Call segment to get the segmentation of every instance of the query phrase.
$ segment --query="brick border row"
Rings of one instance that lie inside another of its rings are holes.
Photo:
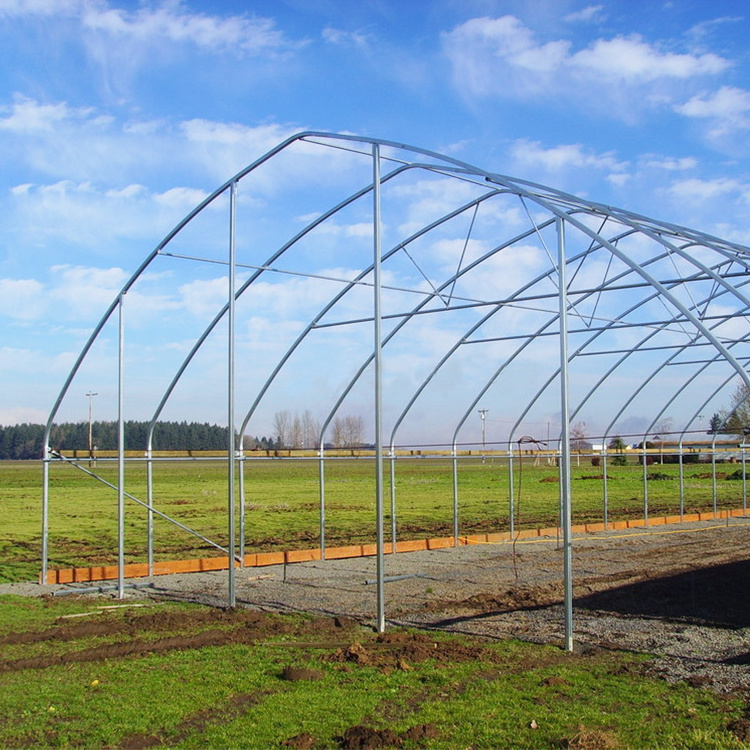
[[[745,510],[740,509],[679,515],[636,519],[575,525],[571,528],[573,533],[588,533],[672,524],[697,522],[746,516]],[[84,583],[117,579],[119,574],[118,565],[108,565],[48,570],[46,584]],[[320,548],[285,551],[252,553],[245,555],[244,566],[250,568],[322,560]],[[224,570],[228,569],[228,557],[218,557],[154,562],[152,575],[162,575]],[[489,544],[544,537],[557,537],[562,533],[558,526],[517,531],[511,536],[510,532],[503,532],[458,536],[458,546]],[[442,549],[455,546],[454,537],[400,541],[396,543],[396,553]],[[325,560],[374,556],[378,552],[374,543],[326,548]],[[148,563],[131,563],[124,566],[124,578],[137,578],[149,576]],[[384,548],[386,555],[393,552],[392,543],[385,543]]]

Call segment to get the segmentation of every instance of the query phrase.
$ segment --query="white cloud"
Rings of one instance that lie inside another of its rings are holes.
[[[698,161],[693,157],[684,157],[680,158],[666,157],[644,156],[641,161],[641,166],[649,168],[661,169],[669,172],[676,171],[684,171],[693,169],[698,166]]]
[[[301,130],[299,127],[274,123],[253,127],[231,122],[219,122],[202,119],[194,119],[180,123],[179,128],[185,140],[185,144],[195,164],[208,174],[219,184],[238,172],[258,157]],[[256,185],[256,191],[261,184],[272,191],[273,185],[265,175]]]
[[[178,292],[182,304],[189,313],[201,317],[215,316],[227,301],[228,295],[228,279],[225,277],[207,280],[196,280],[180,286]]]
[[[121,289],[129,275],[122,268],[97,268],[80,266],[60,265],[51,268],[52,278],[48,292],[51,303],[55,305],[59,316],[66,319],[76,318],[85,319],[97,314],[102,314]]]
[[[0,16],[11,17],[33,15],[45,16],[50,15],[68,15],[81,12],[85,8],[86,0],[0,0]]]
[[[12,102],[0,107],[0,132],[8,134],[7,155],[22,159],[27,167],[45,175],[72,180],[112,182],[114,174],[119,181],[136,178],[140,181],[151,175],[179,167],[210,179],[212,188],[220,184],[247,164],[301,129],[297,125],[263,124],[255,127],[238,123],[193,119],[175,123],[165,120],[131,120],[123,123],[94,108],[74,108],[64,102],[44,103],[16,94]],[[345,157],[336,157],[337,164],[343,165]],[[314,161],[319,164],[320,149]]]
[[[510,151],[513,158],[522,165],[529,167],[539,167],[548,171],[560,171],[573,168],[580,169],[598,169],[621,173],[629,167],[627,162],[618,160],[613,152],[607,152],[599,154],[586,150],[582,144],[563,144],[549,148],[544,148],[539,142],[520,139],[513,144]]]
[[[626,184],[631,180],[631,175],[623,173],[619,173],[617,174],[613,174],[607,175],[606,180],[613,185],[618,187],[622,187]]]
[[[0,108],[0,122],[0,131],[7,131],[27,135],[44,131],[51,133],[64,121],[89,119],[93,109],[87,108],[70,108],[66,102],[51,104],[42,104],[32,99],[16,94],[12,105]]]
[[[108,189],[91,183],[63,180],[49,185],[20,185],[12,189],[14,220],[5,227],[39,246],[53,248],[62,241],[70,243],[71,248],[89,248],[106,254],[112,252],[113,242],[123,238],[148,241],[142,247],[141,255],[145,256],[150,247],[205,196],[205,192],[189,188],[174,188],[161,193],[151,193],[143,186],[134,184]]]
[[[537,90],[546,86],[545,80],[539,73],[554,71],[568,56],[569,42],[552,42],[545,45],[536,44],[532,32],[513,16],[505,16],[497,19],[485,18],[471,19],[443,36],[445,50],[454,68],[454,81],[458,88],[478,96],[501,95],[507,86],[516,94],[522,94],[526,87],[532,87]],[[503,70],[515,72],[515,76],[495,78]]]
[[[26,168],[43,174],[71,179],[95,179],[99,176],[110,180],[115,173],[122,178],[130,169],[137,170],[143,177],[145,165],[152,169],[158,168],[172,151],[166,137],[172,134],[165,123],[157,133],[153,128],[148,136],[129,127],[120,125],[109,114],[90,108],[73,108],[65,102],[45,103],[16,94],[10,104],[0,105],[0,133],[5,133],[7,153],[22,159]]]
[[[513,15],[499,18],[473,18],[443,35],[443,48],[453,67],[453,78],[455,87],[472,97],[493,97],[529,99],[543,95],[555,100],[580,101],[624,118],[634,118],[636,110],[673,100],[686,82],[717,75],[729,68],[729,61],[712,53],[696,54],[665,51],[638,35],[618,36],[611,39],[597,39],[585,48],[574,52],[571,40],[561,39],[544,42],[538,40],[532,31]]]
[[[43,298],[44,287],[40,282],[34,279],[0,279],[0,314],[16,320],[28,321],[39,318],[43,313],[45,306]]]
[[[372,222],[362,222],[353,224],[343,225],[337,224],[332,221],[327,221],[318,227],[317,232],[321,234],[347,238],[363,238],[371,237],[373,232],[373,227]]]
[[[181,122],[180,128],[187,141],[204,145],[237,146],[243,147],[252,146],[254,151],[264,152],[291,134],[289,129],[277,124],[264,125],[255,128],[240,124],[213,121],[202,119],[194,119]]]
[[[144,6],[132,11],[112,7],[104,0],[0,0],[0,16],[12,17],[31,16],[76,18],[84,32],[116,39],[120,43],[127,41],[154,44],[169,42],[177,44],[189,43],[200,49],[216,52],[230,51],[254,56],[271,54],[290,48],[291,44],[276,27],[273,19],[247,15],[223,16],[189,12],[179,0]]]
[[[617,37],[611,40],[598,40],[588,48],[575,53],[570,60],[571,64],[587,76],[600,77],[622,82],[651,81],[666,78],[683,79],[707,75],[715,75],[724,71],[729,65],[728,61],[714,54],[705,54],[701,55],[666,53],[660,51],[652,45],[645,42],[637,34],[626,37]]]
[[[605,16],[603,13],[604,7],[603,5],[595,5],[593,6],[588,6],[581,10],[567,15],[564,20],[571,23],[582,22],[587,23],[604,20]]]
[[[0,425],[8,426],[26,423],[31,424],[44,424],[49,416],[48,412],[36,408],[24,406],[14,406],[6,408],[0,408]],[[0,350],[0,362],[2,362],[3,354]]]
[[[348,46],[358,48],[364,48],[368,47],[370,38],[368,35],[361,32],[354,32],[346,31],[328,26],[323,29],[322,34],[322,38],[329,43],[341,46]]]
[[[699,42],[711,35],[722,26],[728,24],[735,24],[745,20],[740,16],[725,16],[698,23],[689,30],[688,34]]]
[[[675,107],[675,111],[687,117],[707,121],[708,127],[706,134],[709,142],[733,152],[746,143],[746,138],[738,138],[738,133],[746,133],[750,127],[750,91],[730,86],[722,86],[715,92],[696,95],[683,104]]]
[[[745,188],[739,181],[731,178],[720,178],[709,180],[694,178],[675,182],[669,191],[678,198],[696,201],[709,200],[724,195],[744,192]]]
[[[204,191],[192,188],[181,187],[177,187],[168,190],[160,194],[154,194],[153,198],[156,203],[167,207],[171,209],[178,209],[178,212],[186,213],[204,200],[209,195]]]
[[[463,204],[468,203],[474,198],[478,197],[478,192],[475,186],[456,180],[442,179],[420,179],[413,182],[400,184],[393,189],[393,195],[400,200],[407,210],[406,220],[397,228],[402,235],[409,235],[423,228]]]
[[[732,86],[722,86],[719,90],[709,95],[705,94],[694,96],[686,103],[675,107],[676,111],[689,117],[700,118],[715,118],[737,122],[741,122],[745,128],[750,122],[746,114],[750,111],[750,92]]]

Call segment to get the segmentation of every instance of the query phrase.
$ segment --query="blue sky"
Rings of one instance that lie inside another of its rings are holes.
[[[750,244],[750,69],[746,4],[738,2],[632,0],[589,4],[564,0],[406,0],[295,0],[126,2],[122,0],[0,0],[0,373],[0,424],[45,420],[73,360],[116,291],[158,241],[193,206],[236,171],[286,137],[303,129],[354,133],[418,145],[495,171],[536,181],[596,200]],[[99,414],[112,417],[112,381],[93,368],[71,393],[61,418],[86,419],[88,390],[101,391]],[[150,323],[168,309],[173,313],[201,308],[210,278],[180,287],[181,295],[167,295],[154,274]],[[211,406],[187,416],[221,422],[221,410]],[[137,408],[139,393],[133,396],[132,417],[149,418]],[[251,432],[271,432],[267,420]],[[146,341],[147,325],[132,334]]]

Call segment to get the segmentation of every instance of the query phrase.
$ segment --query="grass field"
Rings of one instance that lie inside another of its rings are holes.
[[[252,458],[246,462],[246,552],[317,547],[319,542],[319,465],[317,460]],[[69,464],[54,463],[50,472],[50,566],[59,568],[115,563],[117,546],[117,493]],[[227,544],[227,462],[219,460],[165,461],[154,463],[154,502],[157,509],[220,544]],[[41,540],[41,464],[36,462],[0,462],[0,581],[33,580],[39,573]],[[452,535],[453,479],[450,458],[398,458],[395,469],[396,513],[398,540]],[[332,545],[374,541],[374,460],[336,459],[325,462],[326,544]],[[510,493],[508,458],[459,458],[458,488],[460,534],[509,529]],[[543,460],[538,465],[529,457],[520,465],[516,457],[513,470],[513,491],[516,528],[557,526],[559,489],[557,468]],[[715,485],[717,508],[742,508],[743,482],[726,480],[738,466],[719,464],[714,484],[710,465],[694,464],[684,466],[684,511],[712,510]],[[644,511],[643,468],[634,462],[626,466],[607,466],[608,520],[641,517]],[[573,523],[602,520],[604,515],[603,472],[586,458],[574,459],[572,470]],[[162,560],[212,556],[219,551],[158,517],[155,523],[155,559]],[[647,488],[650,516],[675,515],[680,511],[678,465],[649,465]],[[126,563],[146,560],[146,512],[139,504],[126,500]],[[146,500],[146,469],[143,460],[127,462],[125,490],[139,499]],[[114,485],[117,481],[116,462],[99,460],[90,469]],[[387,533],[390,528],[390,477],[386,461],[385,497]]]
[[[674,685],[649,676],[646,656],[600,650],[586,655],[569,654],[557,648],[507,640],[491,643],[431,632],[395,630],[380,636],[355,625],[322,618],[273,615],[243,610],[228,612],[191,605],[149,602],[114,606],[105,598],[28,599],[0,596],[0,747],[115,747],[350,748],[358,747],[449,748],[740,748],[748,724],[742,697],[718,695],[683,682]]]

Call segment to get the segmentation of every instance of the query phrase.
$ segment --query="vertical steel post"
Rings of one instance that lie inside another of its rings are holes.
[[[642,470],[643,492],[644,499],[643,502],[643,513],[645,526],[648,526],[649,518],[648,475],[648,465],[647,440],[645,434],[643,438],[642,461]]]
[[[123,311],[124,303],[124,295],[120,294],[118,309],[119,314],[118,395],[118,598],[124,598],[124,472],[125,443],[124,428],[124,315]]]
[[[608,529],[608,491],[607,468],[608,468],[607,459],[608,455],[606,445],[602,449],[602,464],[603,486],[603,521],[605,528],[605,530]]]
[[[373,160],[373,190],[374,278],[374,331],[375,375],[375,427],[376,515],[377,579],[377,606],[378,632],[385,632],[384,574],[383,501],[382,413],[382,363],[381,308],[381,181],[379,144],[373,144],[372,152]]]
[[[717,435],[714,433],[712,440],[712,455],[711,459],[712,467],[712,507],[714,515],[715,516],[717,512],[717,486],[716,463],[716,445]]]
[[[242,436],[239,436],[239,443],[237,451],[239,464],[239,480],[238,484],[239,494],[239,563],[241,569],[245,566],[245,524],[246,520],[245,497],[245,456]]]
[[[146,456],[147,460],[146,464],[147,472],[147,550],[148,572],[149,576],[153,575],[153,565],[154,561],[153,546],[153,523],[154,519],[153,506],[153,457],[151,435],[149,435],[149,441],[147,447]]]
[[[683,520],[684,516],[684,475],[683,446],[683,437],[681,434],[678,449],[679,471],[679,510],[680,520]]]
[[[508,490],[509,504],[509,532],[512,538],[515,532],[515,509],[514,486],[514,449],[513,445],[509,440],[508,445],[508,476],[509,486]]]
[[[86,395],[89,399],[88,422],[88,439],[89,461],[93,460],[93,434],[92,430],[93,424],[92,420],[93,418],[93,397],[99,394],[90,390]]]
[[[564,602],[565,634],[565,648],[569,651],[573,651],[572,580],[571,488],[570,465],[570,422],[568,368],[568,345],[566,259],[564,223],[558,216],[556,223],[558,242],[558,267],[560,338],[560,379],[562,430],[561,435],[561,480],[560,487],[563,536]]]
[[[395,555],[396,549],[397,537],[396,524],[396,502],[395,471],[395,447],[391,444],[389,453],[390,465],[390,510],[391,516],[390,520],[391,530],[391,553]]]
[[[42,509],[42,539],[41,584],[46,586],[48,574],[48,558],[49,554],[48,549],[49,519],[49,481],[50,447],[46,438],[43,448],[43,486]]]
[[[452,447],[452,462],[453,474],[452,478],[453,486],[453,527],[454,547],[459,547],[459,516],[458,485],[458,468],[457,447],[454,439]]]
[[[326,541],[325,482],[325,473],[324,456],[325,450],[323,437],[321,436],[319,451],[319,543],[321,555],[321,560],[326,560]]]
[[[228,447],[227,463],[228,477],[228,590],[227,604],[231,608],[235,607],[236,602],[235,579],[235,448],[234,432],[235,362],[235,270],[236,266],[235,249],[236,200],[237,186],[236,181],[231,183],[230,192],[229,244],[228,320],[228,381],[227,385]]]
[[[743,441],[741,447],[742,476],[742,499],[743,515],[747,515],[747,487],[746,466],[745,439],[743,436]]]

